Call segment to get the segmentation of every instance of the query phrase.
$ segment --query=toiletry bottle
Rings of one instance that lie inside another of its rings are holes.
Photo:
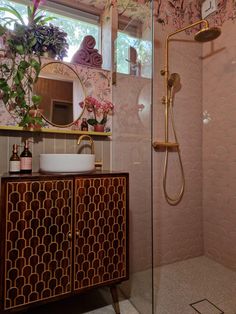
[[[88,131],[88,124],[86,118],[83,118],[82,120],[81,127],[81,131]]]
[[[21,173],[20,172],[20,159],[18,155],[18,145],[14,144],[13,147],[12,156],[10,157],[9,166],[9,172],[13,174]]]
[[[20,158],[20,169],[21,173],[31,173],[32,171],[32,154],[29,150],[29,147],[28,142],[29,141],[25,140],[24,151],[21,153]]]

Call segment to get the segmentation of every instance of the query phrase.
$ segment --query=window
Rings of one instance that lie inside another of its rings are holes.
[[[68,40],[69,46],[68,53],[68,57],[64,58],[64,61],[70,61],[75,52],[77,51],[83,38],[88,34],[94,36],[97,44],[95,48],[99,49],[100,41],[100,33],[99,16],[92,15],[69,8],[65,10],[64,6],[56,4],[47,0],[48,7],[42,7],[45,8],[45,15],[50,16],[57,17],[53,20],[53,24],[63,29],[68,35]],[[27,2],[23,0],[19,2],[4,0],[0,0],[0,6],[5,7],[3,6],[11,5],[20,12],[23,19],[27,21],[27,11],[26,6]],[[6,16],[7,13],[0,12],[0,17]]]
[[[152,46],[151,41],[147,41],[133,36],[121,31],[118,31],[117,41],[116,45],[117,49],[116,56],[117,54],[117,72],[127,74],[131,74],[139,76],[142,76],[150,78],[151,77],[152,51]]]

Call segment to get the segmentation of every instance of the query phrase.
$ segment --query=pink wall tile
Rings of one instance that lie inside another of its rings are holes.
[[[211,122],[203,127],[203,192],[204,230],[204,243],[206,255],[231,268],[236,269],[235,259],[236,261],[236,233],[235,229],[236,213],[236,195],[235,191],[236,181],[236,128],[235,124],[236,114],[236,105],[235,107],[236,93],[235,89],[236,83],[236,47],[235,42],[236,24],[229,21],[222,26],[222,35],[212,44],[204,44],[203,57],[209,55],[209,56],[203,59],[203,109],[208,111],[212,119]]]
[[[165,200],[163,194],[162,184],[164,160],[164,152],[153,152],[154,164],[154,255],[156,265],[171,263],[175,261],[185,259],[203,254],[202,193],[202,102],[201,91],[202,63],[200,58],[202,49],[200,44],[194,42],[191,35],[182,34],[174,37],[181,40],[171,42],[170,47],[170,72],[178,72],[181,77],[181,89],[175,96],[174,112],[175,116],[175,122],[180,144],[186,180],[186,190],[183,199],[180,204],[174,207],[168,205]],[[163,30],[157,24],[155,66],[154,91],[154,140],[163,140],[164,132],[164,107],[161,103],[161,99],[163,95],[163,77],[160,76],[160,71],[163,67],[164,41],[167,34],[174,30],[170,27]],[[168,188],[172,196],[178,193],[181,185],[178,159],[176,153],[170,153]]]

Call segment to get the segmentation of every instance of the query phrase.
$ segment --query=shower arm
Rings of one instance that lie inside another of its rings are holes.
[[[205,24],[205,27],[206,29],[209,28],[209,23],[207,20],[203,19],[194,23],[183,28],[179,29],[178,30],[174,32],[169,34],[166,39],[165,48],[165,62],[164,71],[161,71],[161,74],[164,75],[165,75],[165,80],[167,88],[168,87],[169,69],[169,44],[170,38],[177,34],[194,27],[203,23]]]
[[[169,130],[168,126],[169,114],[170,91],[169,86],[168,88],[169,70],[169,44],[170,38],[177,34],[201,24],[204,23],[206,29],[210,27],[208,21],[203,19],[196,22],[183,28],[179,29],[178,30],[174,32],[169,34],[166,38],[165,45],[165,61],[164,70],[161,71],[161,75],[165,76],[164,82],[165,86],[165,94],[163,103],[165,106],[165,140],[164,145],[166,148],[166,145],[172,145],[167,143],[169,143]],[[174,146],[178,145],[178,143],[173,143]]]
[[[166,38],[165,43],[165,50],[164,61],[165,59],[164,69],[160,72],[163,77],[164,75],[164,85],[165,95],[162,99],[162,104],[165,105],[165,138],[164,142],[158,142],[160,141],[155,142],[152,144],[155,150],[156,149],[160,149],[169,147],[170,148],[178,148],[180,144],[176,143],[173,143],[169,142],[169,129],[168,125],[169,117],[169,108],[171,95],[171,91],[168,85],[169,75],[169,42],[171,38],[172,37],[177,34],[194,27],[201,24],[205,24],[203,29],[209,29],[209,24],[207,20],[203,19],[198,21],[169,34]]]

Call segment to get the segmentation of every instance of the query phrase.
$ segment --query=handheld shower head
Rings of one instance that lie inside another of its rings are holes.
[[[206,42],[214,40],[220,36],[221,34],[221,29],[217,27],[213,27],[209,28],[210,27],[207,27],[203,28],[195,34],[194,39],[199,42]]]
[[[168,86],[171,88],[175,88],[180,86],[180,75],[177,73],[172,73],[169,78],[168,81]]]

